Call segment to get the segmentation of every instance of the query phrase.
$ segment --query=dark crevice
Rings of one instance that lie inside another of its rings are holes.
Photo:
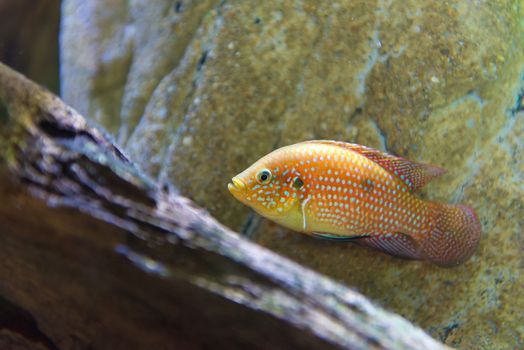
[[[91,141],[96,143],[96,141],[91,134],[84,130],[76,130],[72,128],[68,128],[53,121],[49,120],[42,120],[38,122],[39,128],[47,135],[53,138],[62,139],[72,139],[79,136],[83,136],[87,138]]]
[[[205,63],[206,63],[208,55],[208,51],[206,49],[201,55],[200,59],[199,59],[197,67],[197,71],[200,71]]]
[[[450,326],[444,327],[444,333],[441,337],[441,341],[445,343],[445,342],[453,330],[455,330],[459,325],[457,322],[453,322]]]
[[[52,138],[59,140],[71,140],[77,138],[82,137],[95,144],[99,144],[98,140],[87,130],[78,130],[64,125],[55,120],[54,116],[49,116],[48,118],[38,121],[37,125],[41,129],[43,133]],[[115,156],[121,160],[128,162],[127,158],[118,148],[113,145],[108,145]]]
[[[511,114],[514,115],[520,112],[524,111],[524,88],[520,90],[517,96],[516,102],[514,106],[511,110]]]
[[[184,8],[183,3],[182,1],[176,1],[174,7],[174,9],[176,13],[179,13],[183,12]]]
[[[27,311],[19,307],[19,306],[0,296],[0,329],[7,329],[23,336],[23,337],[32,341],[41,343],[49,349],[54,350],[59,350],[59,349],[50,338],[45,335],[38,327],[37,323],[33,316]]]
[[[347,125],[350,126],[354,123],[357,117],[363,113],[363,108],[362,106],[358,106],[354,108],[354,110],[350,113],[348,113],[348,118],[346,122]]]
[[[352,113],[350,117],[350,120],[354,120],[358,115],[362,114],[363,110],[364,109],[360,106],[358,107],[356,107]]]
[[[9,119],[9,113],[6,105],[0,100],[0,123],[1,123],[0,127],[2,127]]]

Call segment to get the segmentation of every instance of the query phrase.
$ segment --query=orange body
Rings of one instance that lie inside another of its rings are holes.
[[[237,199],[253,208],[262,215],[282,225],[294,230],[325,238],[350,240],[374,247],[398,256],[430,260],[441,265],[452,265],[462,261],[471,255],[479,240],[480,226],[477,218],[470,208],[463,206],[454,206],[424,201],[416,197],[412,192],[445,171],[437,167],[415,163],[359,145],[330,141],[309,141],[281,148],[262,158],[245,171],[235,177],[228,188]]]

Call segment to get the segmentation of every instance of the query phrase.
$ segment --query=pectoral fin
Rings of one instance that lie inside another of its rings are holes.
[[[317,238],[328,240],[339,241],[353,241],[368,237],[370,237],[370,236],[366,234],[362,235],[358,235],[348,236],[339,235],[324,233],[313,232],[311,235]]]

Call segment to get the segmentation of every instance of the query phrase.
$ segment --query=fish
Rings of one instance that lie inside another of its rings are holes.
[[[429,261],[439,266],[447,267],[458,265],[471,257],[480,241],[481,225],[472,207],[460,204],[447,204],[422,199],[415,193],[431,180],[444,174],[445,170],[437,166],[415,162],[362,145],[332,140],[310,140],[282,147],[264,156],[232,179],[228,186],[230,193],[240,202],[250,207],[260,215],[289,229],[319,238],[340,241],[347,241],[374,248],[397,257]]]

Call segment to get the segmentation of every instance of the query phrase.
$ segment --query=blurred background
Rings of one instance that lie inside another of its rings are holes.
[[[60,9],[60,0],[0,0],[0,60],[31,78],[54,92],[59,92],[58,44]]]

